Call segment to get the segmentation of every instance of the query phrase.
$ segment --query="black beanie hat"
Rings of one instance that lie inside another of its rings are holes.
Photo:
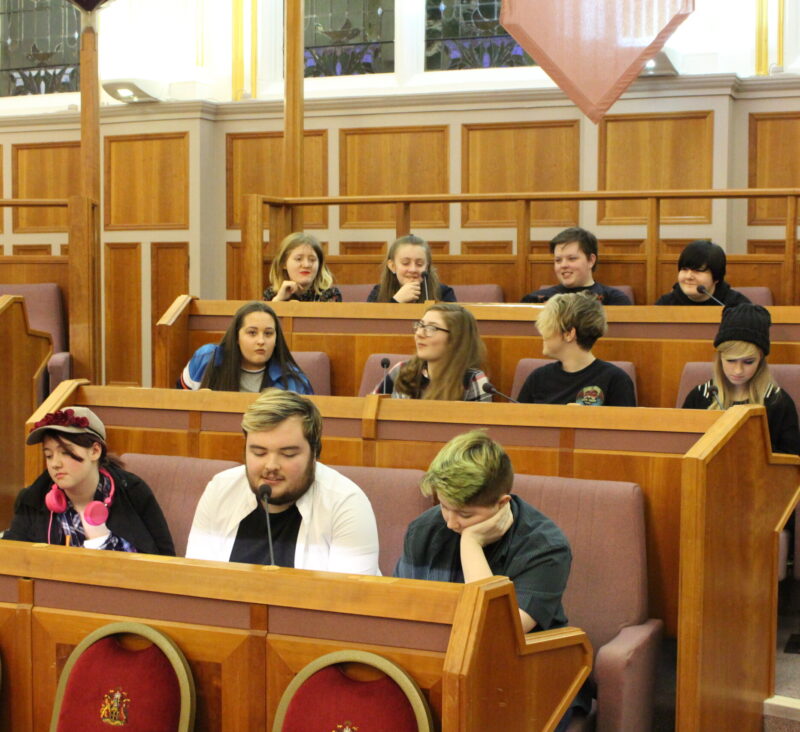
[[[743,303],[723,308],[721,323],[714,344],[715,348],[725,341],[742,341],[754,344],[761,349],[765,356],[769,354],[770,348],[769,330],[771,323],[770,313],[762,306],[748,303]]]

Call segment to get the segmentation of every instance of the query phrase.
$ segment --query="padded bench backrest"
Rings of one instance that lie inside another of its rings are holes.
[[[39,283],[37,284],[0,284],[0,295],[21,295],[25,300],[25,306],[30,327],[50,334],[53,341],[53,353],[59,353],[67,350],[67,328],[60,288],[56,283]]]
[[[599,648],[617,635],[622,628],[643,622],[648,616],[644,503],[640,487],[633,483],[524,475],[515,475],[513,491],[554,521],[562,530],[571,544],[573,559],[564,604],[569,623],[586,631],[594,648]]]
[[[369,499],[376,517],[380,548],[379,563],[382,574],[390,577],[402,553],[403,543],[406,529],[411,521],[433,505],[433,500],[420,494],[419,485],[425,472],[415,469],[387,468],[352,466],[331,466],[360,486]]]
[[[206,459],[189,457],[127,453],[121,456],[126,470],[139,476],[148,484],[156,498],[164,514],[171,532],[177,556],[184,556],[196,506],[207,484],[215,474],[241,464],[233,461]]]

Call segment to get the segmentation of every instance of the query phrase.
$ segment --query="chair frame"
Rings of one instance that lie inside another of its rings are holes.
[[[361,663],[378,669],[392,679],[401,689],[412,706],[418,730],[422,732],[429,732],[434,729],[432,716],[429,707],[419,686],[405,670],[393,662],[375,653],[353,649],[348,649],[328,653],[313,660],[300,670],[287,687],[282,695],[276,711],[272,732],[281,732],[289,705],[295,694],[302,684],[316,672],[335,664],[344,663]]]
[[[183,653],[175,642],[162,632],[146,624],[131,621],[109,623],[96,629],[87,635],[74,649],[70,654],[59,678],[50,725],[49,732],[57,732],[60,712],[67,684],[74,665],[85,651],[96,642],[111,635],[132,634],[143,637],[158,647],[167,658],[174,670],[178,681],[180,692],[180,711],[177,732],[189,732],[194,729],[195,719],[196,695],[194,680],[188,663]]]

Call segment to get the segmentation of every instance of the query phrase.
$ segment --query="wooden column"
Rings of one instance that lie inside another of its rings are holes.
[[[797,255],[798,197],[793,196],[787,196],[785,246],[785,270],[788,275],[786,302],[791,305],[797,304],[797,270],[798,266]]]
[[[648,304],[655,302],[658,296],[657,288],[658,278],[658,257],[660,241],[660,198],[648,198],[647,236],[645,244],[646,260],[646,295]]]
[[[516,202],[517,234],[517,284],[520,297],[534,289],[534,284],[529,282],[529,264],[531,213],[530,200],[520,200]]]
[[[262,197],[256,194],[248,194],[243,197],[242,222],[243,268],[242,289],[242,297],[246,299],[261,300],[264,288],[263,276],[264,208]]]
[[[72,378],[84,378],[99,384],[101,377],[100,296],[100,260],[98,208],[95,202],[84,196],[70,197],[68,210],[69,222],[69,345],[72,358]]]
[[[81,132],[81,151],[82,195],[98,203],[100,199],[100,134],[99,111],[99,81],[97,35],[94,27],[96,20],[96,13],[81,12],[82,27],[80,53]]]
[[[304,0],[284,0],[284,59],[285,93],[283,162],[283,191],[285,196],[302,196],[304,117]],[[289,212],[291,223],[294,230],[303,230],[303,209],[299,207]],[[274,245],[278,243],[271,232],[270,238]]]

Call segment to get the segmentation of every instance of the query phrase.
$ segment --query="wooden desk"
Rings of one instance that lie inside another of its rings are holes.
[[[684,362],[714,359],[713,339],[718,329],[720,307],[608,307],[609,332],[593,349],[597,356],[606,360],[632,361],[636,366],[639,402],[641,406],[674,407]],[[343,396],[357,395],[365,361],[371,353],[414,353],[414,345],[410,324],[424,313],[425,305],[279,302],[271,304],[279,316],[291,350],[326,352],[331,360],[333,394]],[[219,341],[233,314],[245,301],[208,301],[181,295],[159,321],[156,328],[154,386],[173,388],[181,371],[196,348],[205,343]],[[523,358],[542,358],[542,343],[534,324],[542,306],[510,304],[506,305],[467,305],[475,316],[488,352],[487,374],[501,392],[510,393],[517,362]],[[769,358],[772,363],[800,363],[800,307],[772,307],[772,348]]]
[[[337,649],[356,648],[381,654],[405,668],[424,691],[444,732],[487,730],[551,730],[591,668],[591,649],[582,630],[566,628],[523,636],[512,583],[506,578],[494,578],[466,585],[341,574],[118,553],[82,551],[60,547],[4,542],[0,556],[0,647],[4,656],[1,729],[22,732],[47,729],[59,674],[71,649],[89,632],[111,621],[136,620],[150,624],[171,636],[186,655],[197,685],[198,730],[247,732],[270,729],[280,696],[296,673],[312,659]]]
[[[774,692],[774,673],[778,534],[799,499],[800,458],[771,454],[765,408],[741,405],[722,412],[636,408],[577,409],[573,407],[451,402],[442,410],[442,403],[370,398],[314,397],[324,419],[323,460],[330,463],[425,468],[444,442],[468,429],[482,425],[507,448],[517,472],[639,482],[645,494],[651,616],[663,617],[668,629],[679,637],[678,730],[761,730],[762,701]],[[241,459],[244,444],[240,429],[241,414],[256,396],[251,394],[87,386],[74,381],[64,382],[29,420],[29,425],[47,411],[71,404],[91,406],[106,423],[111,447],[118,453],[133,452]],[[26,454],[26,475],[34,478],[41,469],[41,452],[31,445]]]

